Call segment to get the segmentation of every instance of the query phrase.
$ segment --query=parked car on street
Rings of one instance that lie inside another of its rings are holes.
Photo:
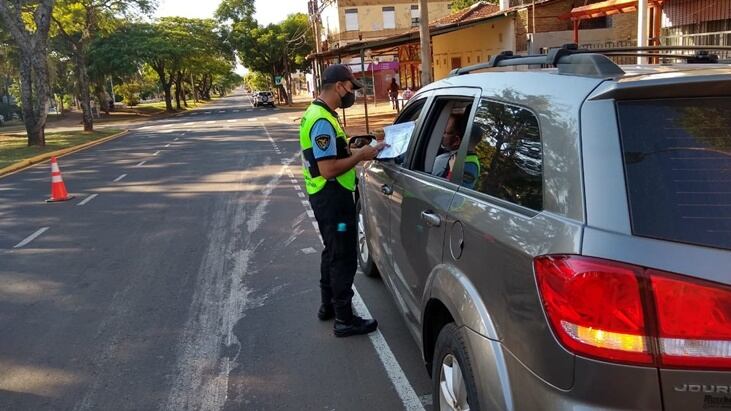
[[[257,107],[264,105],[268,105],[275,108],[274,98],[274,94],[270,91],[257,91],[252,94],[252,106]]]
[[[725,64],[689,64],[617,66],[607,56],[569,48],[555,49],[545,56],[522,57],[504,53],[487,63],[454,71],[451,76],[419,90],[394,122],[414,124],[407,152],[397,158],[370,162],[360,170],[358,196],[359,264],[364,274],[382,277],[418,344],[433,381],[433,401],[435,410],[704,410],[731,407],[731,69]],[[517,71],[488,70],[511,66]],[[557,68],[527,69],[540,64]],[[447,155],[440,170],[434,165]]]

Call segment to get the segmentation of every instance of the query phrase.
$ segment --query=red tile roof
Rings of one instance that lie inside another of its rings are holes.
[[[480,1],[465,9],[436,20],[430,22],[430,26],[439,26],[459,23],[463,23],[482,18],[487,17],[496,13],[501,9],[497,4],[491,4],[484,1]]]

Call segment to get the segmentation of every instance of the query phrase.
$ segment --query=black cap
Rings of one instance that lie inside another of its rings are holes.
[[[340,81],[350,81],[353,85],[354,90],[360,89],[364,86],[355,79],[351,70],[348,66],[341,64],[335,64],[329,66],[324,70],[323,75],[323,84],[333,84]]]

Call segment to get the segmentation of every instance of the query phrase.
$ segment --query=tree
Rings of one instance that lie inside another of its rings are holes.
[[[84,131],[93,131],[93,117],[91,109],[91,94],[89,72],[89,57],[90,47],[94,39],[101,34],[115,29],[120,24],[116,17],[131,15],[139,12],[148,13],[153,10],[154,3],[150,0],[59,0],[53,14],[53,20],[60,36],[65,41],[66,51],[74,62],[83,114]]]
[[[48,40],[52,10],[55,0],[46,0],[15,2],[1,0],[0,5],[0,16],[6,29],[10,34],[20,54],[19,65],[21,92],[21,100],[23,108],[23,117],[28,137],[28,146],[45,146],[45,127],[49,102],[48,61]]]

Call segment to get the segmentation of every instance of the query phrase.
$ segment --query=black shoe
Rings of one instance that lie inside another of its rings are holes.
[[[317,316],[318,316],[319,320],[323,321],[327,321],[333,319],[335,316],[335,312],[334,308],[332,304],[322,304],[319,309]]]
[[[379,325],[375,319],[364,319],[354,315],[349,324],[336,319],[333,327],[334,335],[337,337],[346,337],[356,335],[368,334],[376,330]]]

